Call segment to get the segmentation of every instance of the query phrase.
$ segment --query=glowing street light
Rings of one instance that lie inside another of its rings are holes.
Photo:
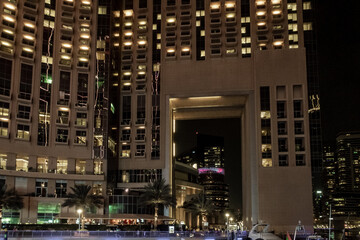
[[[78,209],[77,212],[79,215],[79,230],[81,230],[81,215],[83,211],[82,209]]]
[[[227,240],[229,240],[229,227],[228,229],[229,225],[229,218],[230,214],[228,213],[227,213],[225,215],[227,219],[227,225],[226,229],[227,235]]]

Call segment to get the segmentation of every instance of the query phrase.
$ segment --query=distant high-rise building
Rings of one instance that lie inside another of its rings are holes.
[[[180,154],[174,158],[175,160],[192,166],[198,170],[199,174],[199,184],[203,185],[205,197],[213,202],[216,211],[223,211],[229,208],[229,186],[225,182],[225,172],[224,168],[226,163],[224,148],[224,138],[222,137],[196,133],[196,146],[190,150]]]
[[[336,148],[334,152],[330,147],[324,148],[324,161],[325,171],[324,178],[326,187],[325,192],[325,199],[328,205],[324,214],[327,215],[329,210],[329,205],[331,205],[333,218],[342,224],[339,225],[343,226],[344,222],[347,221],[354,223],[354,221],[360,221],[360,210],[358,204],[360,200],[360,133],[354,132],[350,132],[348,133],[340,133],[336,139]]]
[[[349,217],[351,221],[355,218],[359,218],[360,214],[359,204],[360,198],[360,133],[340,133],[336,139],[336,148],[337,178],[336,192],[333,195],[331,205],[332,203],[334,217],[342,217],[344,221]]]

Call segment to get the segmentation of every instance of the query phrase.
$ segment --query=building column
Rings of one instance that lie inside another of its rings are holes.
[[[16,170],[16,154],[14,153],[7,153],[7,162],[6,169],[9,170]]]

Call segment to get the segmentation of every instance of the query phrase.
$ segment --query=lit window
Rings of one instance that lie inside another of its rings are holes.
[[[121,157],[124,157],[129,158],[131,155],[130,145],[122,145]]]
[[[287,6],[288,10],[296,11],[297,9],[297,4],[295,3],[288,3]]]
[[[313,30],[312,22],[305,22],[303,25],[304,31],[309,31]]]
[[[76,174],[79,174],[84,175],[86,171],[85,169],[86,165],[86,160],[82,160],[76,159]]]
[[[3,119],[3,117],[0,121],[0,136],[8,137],[8,125],[9,127],[8,119]]]
[[[105,6],[99,6],[98,9],[98,14],[101,15],[106,15],[107,13],[107,7]],[[120,16],[120,13],[119,14]]]
[[[86,131],[76,131],[76,139],[75,137],[74,143],[82,145],[86,145]]]
[[[20,139],[29,140],[30,138],[30,126],[28,125],[18,124],[17,127],[17,133],[16,138]]]
[[[272,159],[262,159],[262,166],[265,167],[272,167],[273,163],[272,165]]]
[[[205,30],[201,30],[200,34],[201,36],[205,36]]]
[[[153,30],[157,30],[157,24],[153,24]]]
[[[303,10],[311,10],[312,9],[311,2],[304,2],[303,5]]]
[[[27,172],[28,170],[29,158],[25,156],[17,156],[16,159],[16,171],[23,171]]]
[[[0,102],[0,117],[3,117],[8,118],[9,116],[10,103],[6,102]]]
[[[5,154],[0,154],[0,169],[6,170],[7,159],[7,155]]]
[[[66,160],[57,160],[57,173],[62,174],[67,174],[68,161]]]
[[[48,159],[44,158],[37,158],[37,172],[46,173],[48,172]]]

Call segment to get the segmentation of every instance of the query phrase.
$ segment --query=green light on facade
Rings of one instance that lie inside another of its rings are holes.
[[[123,207],[124,209],[123,203],[116,203],[114,204],[110,204],[109,207],[109,213],[112,214],[116,214],[124,212],[123,211]]]
[[[50,203],[40,202],[38,205],[38,211],[37,222],[38,224],[53,223],[57,223],[60,221],[57,219],[53,219],[58,216],[60,212],[60,203]]]
[[[114,115],[115,113],[115,108],[113,104],[112,103],[110,104],[111,108],[111,111]]]
[[[46,74],[41,74],[41,82],[43,83],[52,84],[52,76],[48,76],[46,79]]]

